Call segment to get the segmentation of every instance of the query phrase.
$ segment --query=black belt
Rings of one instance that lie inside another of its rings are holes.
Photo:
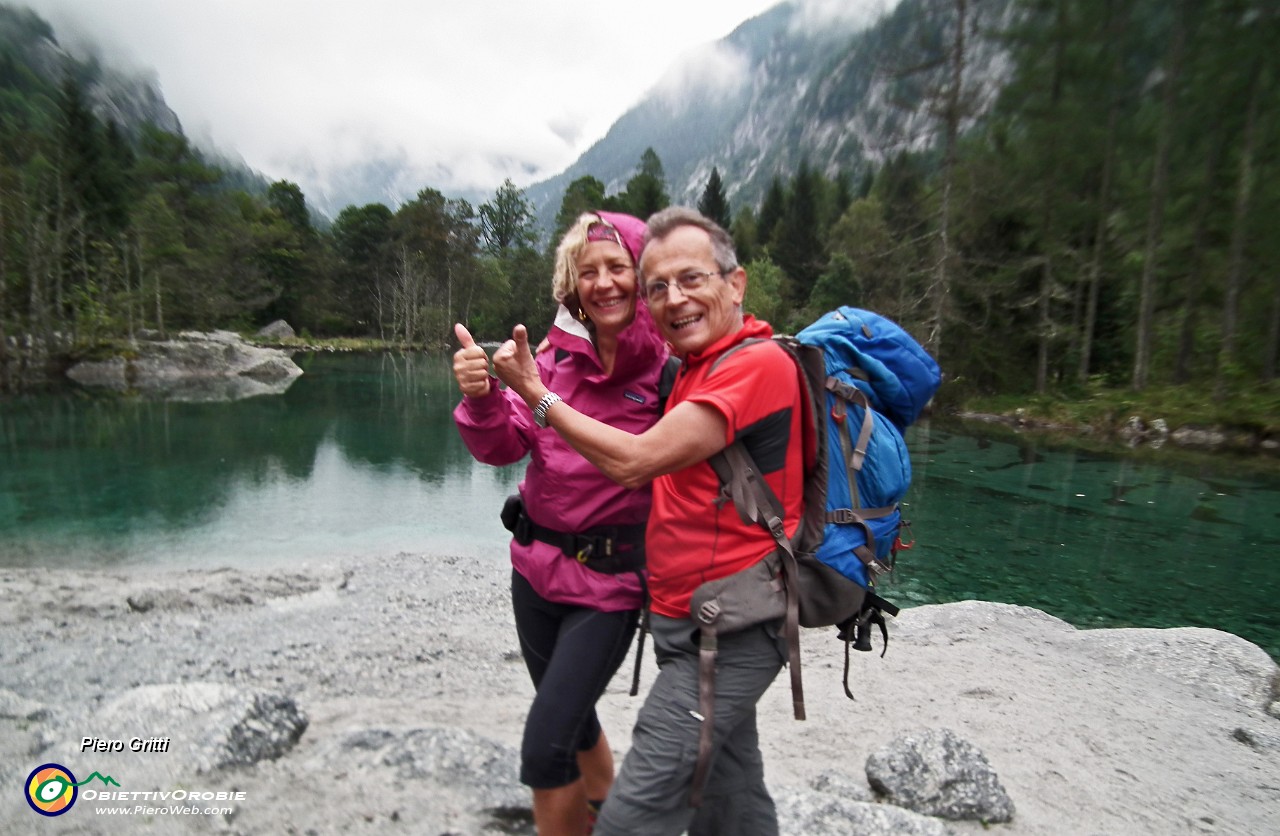
[[[501,514],[503,524],[520,545],[527,545],[535,539],[558,548],[561,552],[595,571],[607,574],[633,572],[644,568],[645,560],[644,546],[645,525],[596,526],[579,533],[563,532],[534,523],[524,509],[522,497],[516,494],[508,497]]]

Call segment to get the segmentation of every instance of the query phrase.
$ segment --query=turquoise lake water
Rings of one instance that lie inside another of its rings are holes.
[[[460,555],[478,560],[505,561],[507,536],[496,518],[503,498],[516,489],[524,464],[499,469],[475,464],[461,443],[449,417],[457,398],[447,358],[435,356],[314,355],[295,358],[306,372],[284,394],[224,403],[181,403],[115,397],[73,387],[0,401],[0,566],[274,566],[398,552]],[[1280,657],[1280,478],[1249,474],[1230,459],[1191,462],[1173,454],[1159,464],[1048,446],[1027,438],[1005,440],[928,421],[909,433],[915,480],[904,511],[918,540],[882,593],[903,606],[978,598],[1037,607],[1079,626],[1206,626],[1235,632]]]

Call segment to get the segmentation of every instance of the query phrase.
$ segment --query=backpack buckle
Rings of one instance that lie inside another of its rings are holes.
[[[721,612],[721,608],[717,599],[711,599],[703,603],[699,608],[697,616],[699,621],[706,624],[712,624]]]

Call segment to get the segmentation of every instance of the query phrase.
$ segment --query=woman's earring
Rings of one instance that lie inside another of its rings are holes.
[[[588,316],[583,308],[579,307],[578,318],[584,323],[588,321]]]

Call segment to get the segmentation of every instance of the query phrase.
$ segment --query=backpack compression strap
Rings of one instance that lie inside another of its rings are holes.
[[[828,510],[825,520],[830,523],[859,525],[864,533],[865,543],[853,549],[854,553],[866,567],[870,576],[874,578],[887,572],[888,568],[876,558],[873,533],[865,521],[887,516],[897,510],[897,505],[874,508],[861,508],[857,485],[857,476],[864,463],[868,444],[874,429],[871,404],[865,393],[861,389],[829,376],[824,387],[836,397],[831,416],[844,431],[839,433],[843,457],[846,463],[848,484],[853,507]],[[863,417],[857,439],[853,438],[854,426],[846,422],[847,416],[846,402],[863,408]]]
[[[637,644],[632,683],[629,693],[630,697],[638,695],[641,675],[641,666],[646,637],[650,632],[650,616],[648,588],[646,574],[642,570],[635,572],[640,584],[642,596],[641,612],[637,630]],[[681,360],[675,356],[669,356],[665,362],[659,377],[657,394],[659,418],[664,414],[666,405],[674,388],[674,384],[682,365]]]
[[[860,505],[857,493],[856,477],[864,461],[868,444],[874,428],[870,402],[863,391],[834,377],[826,377],[825,388],[837,397],[832,410],[832,418],[846,430],[840,436],[843,455],[847,465],[848,480],[854,509]],[[846,402],[863,407],[863,418],[857,441],[853,441],[853,426],[846,424],[847,411],[845,407]]]

